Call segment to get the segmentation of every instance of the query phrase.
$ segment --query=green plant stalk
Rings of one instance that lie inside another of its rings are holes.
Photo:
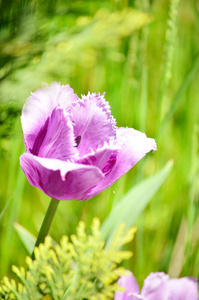
[[[53,219],[57,208],[59,203],[59,200],[55,199],[52,198],[46,213],[42,224],[36,241],[35,246],[36,247],[38,247],[40,243],[43,243],[48,233]],[[34,259],[34,250],[30,258]]]
[[[198,52],[190,68],[186,74],[181,84],[174,97],[172,101],[169,109],[165,115],[158,129],[158,132],[157,137],[159,137],[161,133],[162,134],[165,127],[168,124],[179,105],[181,100],[189,87],[190,86],[198,71],[199,67],[199,52]]]
[[[177,26],[176,24],[177,20],[178,8],[180,0],[170,0],[170,4],[169,15],[167,22],[167,27],[165,41],[164,57],[163,66],[163,73],[161,82],[162,82],[159,93],[158,110],[157,117],[158,115],[157,122],[157,131],[161,123],[162,117],[162,105],[164,101],[167,94],[167,92],[170,80],[172,77],[172,67],[174,54],[175,42],[177,31]]]
[[[194,163],[198,161],[197,149],[198,151],[198,129],[196,124],[192,135],[192,147],[191,156],[192,160],[191,162],[189,180],[190,184],[189,197],[188,207],[187,216],[187,230],[186,251],[186,261],[185,265],[187,274],[188,273],[190,273],[191,251],[192,245],[192,233],[194,224],[195,214],[194,203],[196,195],[196,180],[198,172],[198,163]]]

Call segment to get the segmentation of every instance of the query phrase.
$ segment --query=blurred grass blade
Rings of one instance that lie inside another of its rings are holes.
[[[8,208],[11,201],[11,199],[9,199],[6,203],[1,213],[0,214],[0,223],[5,214]]]
[[[0,251],[3,258],[0,263],[1,263],[1,269],[2,273],[6,273],[9,267],[9,262],[12,249],[13,237],[14,230],[13,225],[14,221],[17,221],[20,211],[23,192],[24,187],[26,179],[22,170],[19,165],[19,155],[24,151],[24,147],[21,140],[18,130],[20,125],[20,121],[21,120],[17,119],[14,124],[13,129],[11,133],[13,138],[12,139],[9,155],[10,159],[9,158],[9,163],[7,177],[7,184],[6,199],[11,199],[11,203],[7,209],[7,217],[4,224],[5,228],[2,237],[2,242],[0,246]]]
[[[30,254],[31,254],[34,247],[36,241],[36,237],[34,236],[26,229],[21,225],[19,223],[15,222],[14,225],[14,227],[19,237],[29,253]]]
[[[23,172],[21,168],[19,168],[17,176],[16,185],[11,205],[6,228],[4,242],[2,250],[3,255],[4,259],[1,262],[1,268],[5,273],[8,267],[9,258],[9,254],[8,249],[12,249],[13,237],[14,228],[13,230],[13,223],[18,219],[19,211],[20,213],[21,203],[22,197],[25,184],[25,179],[26,179]]]
[[[185,249],[186,245],[187,229],[187,223],[184,217],[183,217],[181,222],[179,230],[177,236],[175,244],[173,248],[173,250],[168,272],[169,276],[174,277],[179,277],[182,270],[183,265],[185,260]]]
[[[160,125],[158,136],[161,134],[164,129],[165,126],[169,121],[171,119],[173,115],[176,111],[185,93],[192,82],[199,68],[199,53],[197,53],[197,55],[191,67],[185,76],[178,90],[173,99],[170,107],[168,111],[165,115]]]
[[[101,229],[102,233],[102,239],[106,239],[112,235],[117,227],[121,222],[125,222],[127,228],[133,225],[144,209],[166,178],[170,172],[172,167],[172,161],[169,161],[165,167],[154,175],[135,186],[127,193],[124,197],[113,209],[102,225]]]

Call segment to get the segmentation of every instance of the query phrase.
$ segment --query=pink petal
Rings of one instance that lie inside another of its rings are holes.
[[[125,288],[127,290],[120,292],[115,292],[115,295],[114,300],[123,300],[138,299],[136,298],[132,298],[135,296],[130,294],[135,293],[139,293],[139,287],[137,283],[136,279],[133,275],[128,269],[127,271],[128,275],[124,276],[121,276],[119,280],[118,281],[118,285],[121,287]]]
[[[24,140],[27,151],[33,148],[34,142],[40,131],[43,127],[45,130],[45,125],[47,120],[51,115],[53,109],[59,105],[66,110],[73,103],[78,100],[77,96],[69,85],[63,86],[56,82],[55,82],[50,85],[38,90],[32,94],[27,100],[23,108],[21,119],[24,136]]]
[[[165,283],[169,281],[169,276],[162,272],[155,272],[157,273],[152,273],[144,280],[144,284],[142,289],[141,291],[141,295],[144,296],[149,300],[163,299],[164,293],[164,292],[163,288]],[[167,300],[167,298],[164,299]]]
[[[88,154],[77,160],[76,162],[82,164],[88,165],[92,165],[97,167],[106,175],[111,172],[111,171],[115,164],[117,160],[118,153],[118,149],[116,149],[113,147],[107,145],[107,146],[101,148],[96,150],[96,152],[91,153],[93,154]]]
[[[128,293],[127,298],[126,296],[125,300],[148,300],[146,298],[137,293]]]
[[[155,151],[156,149],[156,144],[154,139],[147,138],[145,134],[133,129],[129,128],[130,129],[124,128],[117,128],[116,133],[116,139],[118,143],[118,149],[121,148],[118,153],[117,161],[109,174],[107,174],[101,182],[90,191],[90,195],[88,195],[88,199],[98,194],[110,186],[115,182],[123,175],[128,171],[142,158],[149,152],[152,150]]]
[[[80,141],[78,148],[80,155],[88,154],[91,150],[95,151],[111,138],[115,137],[115,120],[111,115],[109,103],[104,100],[104,95],[100,96],[100,94],[90,94],[90,92],[87,96],[83,96],[81,101],[76,104],[71,111],[71,118],[73,122],[74,126],[74,134]]]
[[[176,279],[170,279],[164,286],[163,291],[164,289],[164,293],[165,297],[167,294],[167,298],[165,299],[184,300],[197,300],[199,299],[198,294],[198,287],[197,280],[192,278],[186,277],[182,278]]]
[[[155,273],[152,273],[145,279],[141,294],[147,298],[147,300],[155,300],[159,299],[170,300],[198,300],[198,287],[197,280],[195,279],[186,277],[178,279],[169,279],[169,276],[163,273],[157,273],[159,272]]]
[[[78,153],[75,142],[73,132],[73,128],[71,124],[70,120],[68,116],[61,106],[59,106],[54,109],[50,118],[46,121],[46,125],[44,129],[41,129],[38,135],[35,140],[33,147],[31,150],[32,154],[37,156],[49,158],[56,158],[61,160],[65,160],[73,158],[78,155]]]
[[[39,188],[50,197],[55,198],[59,200],[71,200],[73,199],[80,200],[84,197],[88,190],[97,184],[102,180],[104,176],[100,169],[94,166],[90,166],[68,162],[62,161],[57,159],[53,159],[38,157],[33,155],[29,153],[24,153],[20,158],[21,166],[30,184]]]

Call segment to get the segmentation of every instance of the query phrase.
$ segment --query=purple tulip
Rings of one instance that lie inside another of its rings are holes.
[[[137,295],[138,295],[139,291],[139,287],[135,277],[133,275],[129,270],[126,270],[127,274],[126,276],[121,276],[119,280],[118,281],[118,285],[121,287],[125,288],[126,290],[122,292],[117,292],[116,291],[114,300],[127,300],[134,299],[133,297]],[[136,297],[135,299],[137,299]]]
[[[23,108],[21,119],[26,149],[26,153],[22,154],[20,158],[21,166],[30,184],[39,188],[45,193],[51,197],[60,200],[86,200],[98,194],[111,185],[137,163],[147,153],[152,150],[156,151],[156,144],[154,139],[147,138],[145,134],[130,128],[120,128],[116,127],[116,121],[111,115],[110,107],[104,98],[104,94],[89,94],[79,99],[72,89],[69,85],[63,86],[56,82],[45,88],[40,89],[31,94]]]
[[[198,286],[197,279],[189,277],[187,277],[176,279],[169,279],[169,276],[162,272],[152,273],[145,279],[141,292],[139,290],[137,282],[135,278],[132,273],[128,270],[128,276],[122,276],[118,281],[118,285],[126,289],[125,291],[115,293],[115,300],[139,300],[137,299],[146,300],[198,300]]]

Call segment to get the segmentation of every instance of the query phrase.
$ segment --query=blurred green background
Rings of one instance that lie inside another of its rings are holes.
[[[164,166],[169,159],[174,159],[174,166],[169,176],[136,223],[138,228],[135,239],[129,247],[134,253],[134,257],[125,265],[132,270],[140,282],[152,271],[164,271],[173,276],[199,276],[199,205],[198,201],[199,189],[199,168],[198,147],[199,125],[199,55],[199,0],[162,0],[156,1],[104,0],[42,1],[8,0],[0,2],[0,133],[0,277],[11,272],[11,264],[24,265],[24,258],[28,253],[14,230],[13,223],[17,221],[36,236],[49,203],[50,199],[39,190],[29,184],[19,165],[19,156],[25,151],[20,121],[21,109],[28,96],[45,82],[59,81],[63,84],[69,84],[79,96],[88,92],[105,92],[118,126],[128,126],[144,132],[150,137],[156,137],[158,151],[149,154],[115,184],[101,194],[86,202],[70,201],[61,201],[49,234],[58,242],[62,235],[74,233],[80,219],[90,225],[92,218],[97,215],[102,222],[114,206],[130,188],[144,178],[153,174]]]

